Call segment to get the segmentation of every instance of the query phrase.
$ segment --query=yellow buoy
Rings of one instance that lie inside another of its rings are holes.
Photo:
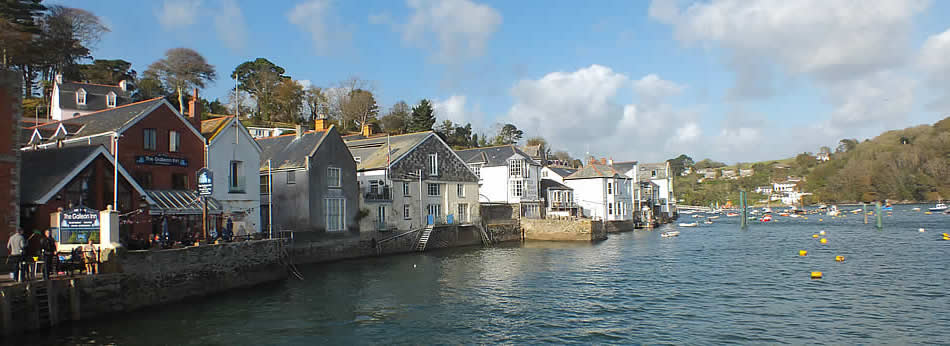
[[[824,235],[827,233],[824,231],[820,231],[819,233],[820,235]]]
[[[843,262],[845,260],[844,256],[839,255],[835,257],[835,260],[838,262]]]
[[[817,234],[815,234],[811,237],[815,238],[819,238],[819,235]]]
[[[929,211],[928,211],[923,214],[927,215],[931,215],[933,213]]]
[[[950,237],[944,236],[943,239],[944,240],[950,241]]]
[[[807,255],[807,251],[805,250],[800,250],[799,253],[800,256],[805,256]]]
[[[823,221],[822,217],[821,219],[820,217],[818,221],[820,222]]]
[[[819,271],[813,271],[815,272],[811,272],[811,278],[814,279],[820,279],[823,277],[823,273]]]
[[[946,233],[942,233],[943,236],[946,237],[950,237],[950,234]]]
[[[821,244],[825,244],[827,243],[827,239],[825,238],[821,238],[820,241]]]
[[[805,220],[809,219],[807,218],[809,217],[804,217]]]

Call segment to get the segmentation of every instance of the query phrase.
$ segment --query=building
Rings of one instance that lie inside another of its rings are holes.
[[[19,127],[21,115],[17,108],[20,104],[21,86],[19,74],[11,71],[2,71],[0,75],[0,210],[0,241],[4,246],[0,250],[0,254],[6,254],[6,243],[10,234],[20,227],[19,213],[20,183],[20,168],[21,160],[19,148],[21,141],[25,141]]]
[[[750,176],[754,175],[754,169],[750,168],[748,169],[739,169],[739,177],[742,178],[747,177],[752,177]]]
[[[252,137],[256,139],[261,138],[274,137],[282,135],[296,130],[294,128],[278,127],[263,127],[251,126],[246,128],[249,133]]]
[[[655,206],[659,207],[655,214],[663,213],[667,218],[672,218],[675,210],[675,201],[673,187],[673,176],[668,162],[660,163],[644,163],[638,165],[638,173],[637,178],[641,183],[648,181],[656,185],[656,191],[658,198],[654,200]]]
[[[574,198],[574,193],[573,189],[564,184],[564,179],[578,170],[559,166],[546,166],[541,168],[541,195],[544,202],[545,213],[545,217],[558,217],[579,216],[578,211],[579,207]]]
[[[260,182],[262,228],[265,232],[289,230],[296,231],[310,231],[317,236],[359,236],[357,217],[360,207],[358,197],[358,184],[356,174],[356,162],[334,126],[325,127],[326,123],[318,120],[314,131],[300,131],[293,134],[256,139],[262,149],[259,168]]]
[[[131,175],[136,183],[144,189],[150,203],[145,209],[151,217],[146,220],[132,222],[122,221],[120,231],[120,239],[144,238],[162,232],[163,225],[167,224],[173,240],[189,240],[202,235],[202,204],[195,190],[197,181],[196,173],[205,163],[205,140],[199,131],[200,125],[200,104],[196,102],[197,94],[195,89],[194,96],[190,101],[188,118],[183,115],[162,97],[133,103],[33,127],[33,134],[27,150],[40,150],[61,147],[103,145]],[[209,215],[220,215],[220,207],[213,198],[208,198]],[[124,212],[136,208],[134,200],[131,206],[124,206],[120,200],[118,210]],[[52,131],[55,135],[40,138],[39,134]]]
[[[566,177],[572,174],[577,171],[577,169],[561,166],[546,166],[541,169],[541,176],[542,180],[547,179],[553,180],[563,184]]]
[[[757,186],[755,190],[756,193],[763,194],[767,196],[772,194],[773,189],[772,186]]]
[[[518,148],[523,152],[527,154],[531,159],[543,166],[549,165],[549,157],[547,148],[542,144],[538,144],[536,145],[528,145]]]
[[[520,217],[535,218],[542,218],[541,209],[542,203],[540,193],[541,164],[533,159],[529,155],[513,145],[504,145],[455,151],[479,178],[480,202],[509,204],[516,207],[520,212]]]
[[[362,228],[368,231],[408,230],[417,229],[429,224],[469,224],[479,220],[479,200],[480,190],[477,176],[453,150],[437,135],[431,131],[392,136],[373,136],[368,127],[364,127],[361,136],[346,142],[357,164],[362,204],[368,213]]]
[[[633,198],[631,194],[632,188],[632,179],[617,171],[609,165],[591,160],[589,163],[569,176],[564,178],[564,184],[574,190],[574,199],[581,209],[583,216],[599,220],[612,221],[633,221]]]
[[[251,136],[247,130],[235,116],[226,116],[202,121],[201,132],[207,141],[208,161],[207,167],[212,171],[214,177],[213,182],[212,197],[221,204],[223,214],[220,226],[224,225],[225,220],[230,217],[233,224],[233,233],[239,237],[250,233],[261,232],[260,193],[260,177],[261,147]]]
[[[783,182],[779,182],[773,183],[773,192],[778,193],[791,192],[795,190],[798,182],[792,181],[785,181]]]
[[[819,152],[816,156],[816,160],[820,162],[825,162],[830,161],[831,156],[830,153],[826,152]]]
[[[124,80],[117,85],[107,85],[64,81],[62,75],[56,75],[54,80],[50,103],[50,116],[52,120],[58,121],[65,120],[95,112],[125,105],[131,103],[131,94],[128,88],[128,82]]]
[[[736,179],[737,177],[736,170],[730,169],[723,169],[722,171],[721,169],[721,174],[722,178],[727,179]]]
[[[718,176],[718,171],[714,169],[706,168],[705,169],[701,169],[697,170],[697,173],[701,175],[705,180],[712,179],[716,179]]]

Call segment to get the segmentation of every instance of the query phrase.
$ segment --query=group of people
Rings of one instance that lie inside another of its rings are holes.
[[[34,274],[30,269],[31,259],[35,265],[42,258],[43,279],[48,280],[59,262],[57,239],[52,237],[49,230],[44,230],[42,234],[35,233],[26,238],[22,229],[18,230],[10,236],[7,245],[9,256],[7,260],[13,262],[13,279],[18,282],[30,279]],[[81,256],[87,273],[92,274],[97,270],[98,256],[98,251],[90,237],[85,245],[81,246],[79,251],[74,251],[73,256]]]

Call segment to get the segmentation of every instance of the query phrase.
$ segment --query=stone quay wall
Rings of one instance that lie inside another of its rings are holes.
[[[510,223],[504,223],[490,224],[486,225],[486,231],[493,244],[514,241],[522,241],[522,236],[521,227],[519,222],[515,221]]]
[[[616,233],[634,231],[634,221],[630,220],[631,221],[608,221],[606,224],[606,233]]]
[[[531,240],[554,241],[590,241],[603,240],[607,238],[607,232],[602,223],[592,221],[588,219],[568,220],[538,219],[522,219],[521,224],[524,234],[524,240]]]
[[[4,336],[51,327],[67,321],[86,319],[107,314],[119,313],[211,294],[286,278],[288,272],[280,260],[282,244],[280,240],[262,240],[153,251],[120,251],[102,265],[104,274],[78,276],[18,284],[0,288],[0,323]]]

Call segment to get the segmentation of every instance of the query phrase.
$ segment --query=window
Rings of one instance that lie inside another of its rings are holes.
[[[370,188],[369,192],[374,195],[378,194],[379,190],[379,181],[375,180],[370,180]]]
[[[427,205],[427,215],[429,216],[433,216],[434,220],[437,221],[441,219],[442,212],[441,209],[441,205],[439,204],[431,204]]]
[[[263,194],[267,193],[269,190],[269,176],[267,175],[261,175],[260,178],[260,184],[259,191]]]
[[[509,162],[509,176],[516,177],[520,177],[523,175],[523,171],[524,165],[522,160],[512,160],[510,161]]]
[[[481,165],[477,164],[472,164],[468,166],[470,167],[470,168],[479,179],[481,179],[480,176],[480,171]]]
[[[403,188],[403,195],[408,197],[409,195],[410,197],[410,183],[408,182],[403,182],[402,186]]]
[[[541,173],[542,177],[546,177],[548,176],[548,172],[547,171],[543,171],[543,169]]]
[[[327,170],[327,185],[330,187],[341,187],[341,172],[340,168],[328,167]]]
[[[354,157],[354,161],[358,164],[362,163],[361,162],[361,157]]]
[[[657,175],[657,170],[652,170],[651,173],[651,177],[656,177]]]
[[[243,174],[243,161],[230,161],[229,180],[229,192],[234,193],[241,193],[245,192],[245,182]]]
[[[343,231],[345,227],[345,221],[344,217],[345,211],[345,200],[341,198],[327,198],[325,201],[325,208],[326,230],[329,232]]]
[[[512,181],[511,188],[511,192],[513,196],[518,197],[522,197],[524,192],[523,189],[524,191],[523,181],[519,180],[514,180],[516,181]]]
[[[377,225],[381,227],[378,228],[384,228],[386,221],[386,206],[384,205],[379,205],[378,207],[377,220]]]
[[[294,171],[288,171],[287,173],[286,180],[286,184],[295,184],[296,172]]]
[[[429,171],[429,175],[433,176],[437,176],[439,172],[438,158],[438,154],[436,153],[431,153],[428,157]]]
[[[86,98],[87,94],[85,90],[81,88],[77,91],[76,96],[76,103],[79,105],[85,105],[86,103]]]
[[[147,171],[142,171],[137,173],[135,179],[143,188],[148,189],[153,187],[152,173]]]
[[[457,221],[460,222],[468,222],[468,204],[466,203],[460,203],[457,207]]]
[[[188,183],[188,179],[186,174],[178,174],[172,173],[172,188],[179,190],[189,190]]]
[[[613,215],[614,209],[614,205],[613,203],[609,203],[607,204],[608,208],[608,215]]]
[[[106,95],[106,99],[107,107],[116,107],[116,95],[114,92],[110,92],[110,93]]]
[[[180,134],[176,131],[169,131],[169,152],[178,152],[180,149]]]
[[[607,194],[609,195],[613,194],[613,183],[611,182],[607,182]]]
[[[157,130],[153,128],[147,128],[143,130],[143,138],[144,142],[143,144],[144,150],[151,150],[153,151],[157,149]]]
[[[403,216],[405,220],[409,220],[411,219],[410,212],[410,205],[406,204],[403,207]]]
[[[440,184],[436,184],[430,183],[427,186],[428,197],[429,196],[439,196],[440,194]]]
[[[465,197],[465,185],[463,184],[457,184],[457,193],[458,197]]]

